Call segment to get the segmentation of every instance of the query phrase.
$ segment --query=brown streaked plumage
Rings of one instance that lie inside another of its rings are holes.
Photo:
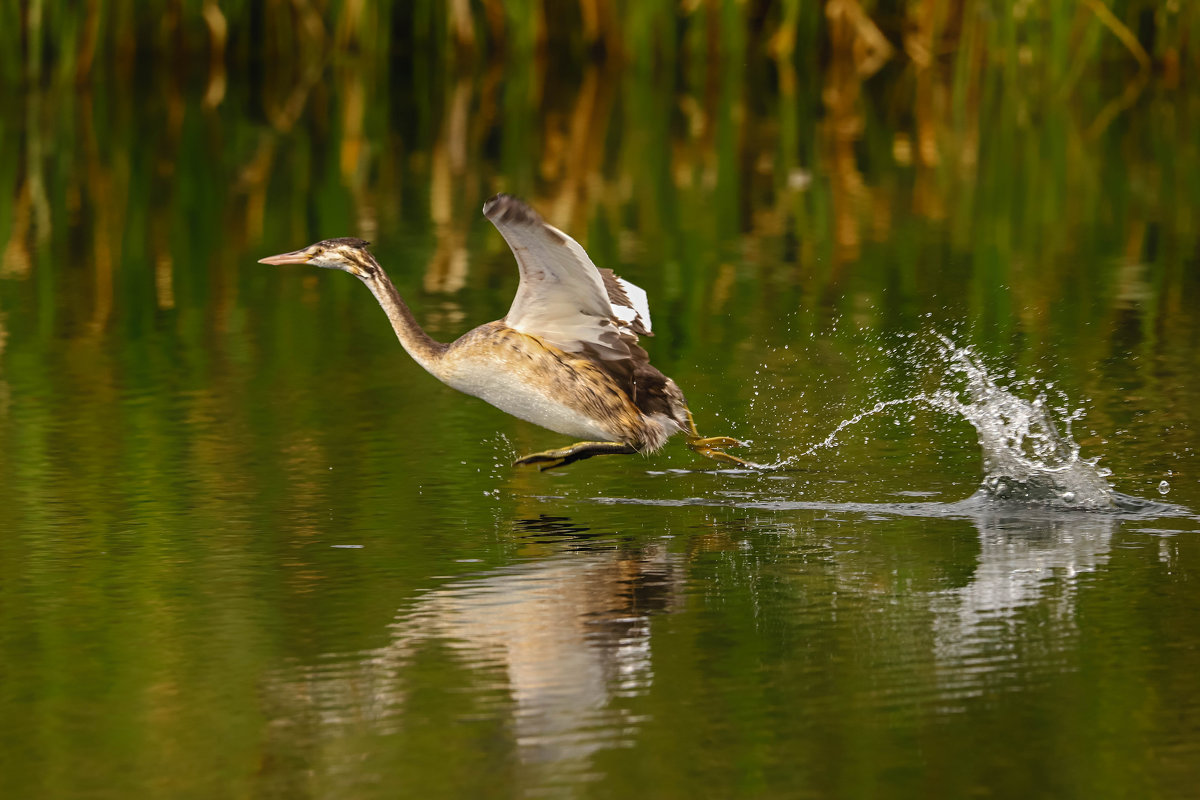
[[[531,454],[516,461],[549,469],[600,454],[649,453],[660,449],[673,434],[684,433],[692,450],[724,463],[753,466],[721,449],[741,444],[730,437],[699,437],[683,395],[674,382],[651,365],[637,337],[651,334],[644,292],[606,269],[597,269],[581,246],[518,199],[501,194],[484,204],[483,212],[505,238],[518,261],[521,279],[512,307],[503,319],[479,326],[449,344],[433,341],[420,326],[361,238],[326,239],[296,251],[260,259],[263,264],[307,264],[350,272],[366,284],[387,314],[403,347],[422,367],[449,386],[482,399],[511,414],[560,433],[586,440],[567,447]]]

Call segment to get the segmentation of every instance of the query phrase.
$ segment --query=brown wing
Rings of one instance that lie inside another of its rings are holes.
[[[573,238],[545,222],[532,208],[512,196],[500,194],[486,202],[482,211],[504,237],[515,255],[521,274],[520,286],[504,323],[523,333],[535,335],[567,353],[579,354],[607,374],[645,415],[662,414],[686,429],[686,404],[676,384],[650,364],[647,352],[638,345],[638,335],[651,335],[649,314],[644,291],[606,269],[598,269],[584,250]]]
[[[539,337],[567,352],[581,352],[587,344],[604,360],[628,358],[622,334],[645,335],[650,333],[649,314],[643,291],[607,270],[598,269],[583,248],[567,234],[548,224],[530,207],[514,197],[501,194],[484,203],[483,212],[510,245],[518,264],[521,279],[516,295],[505,320],[513,329]]]

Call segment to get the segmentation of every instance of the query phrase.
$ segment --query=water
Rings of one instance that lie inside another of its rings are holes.
[[[1027,400],[997,382],[972,347],[958,345],[943,334],[936,334],[935,348],[913,359],[909,369],[935,374],[938,386],[931,391],[881,401],[839,423],[825,439],[806,450],[805,456],[836,447],[839,434],[873,415],[896,412],[912,405],[923,405],[969,423],[977,435],[983,463],[983,478],[976,499],[982,505],[1011,503],[1064,510],[1127,511],[1151,515],[1171,512],[1169,506],[1116,493],[1106,479],[1112,471],[1098,466],[1099,457],[1084,459],[1072,435],[1072,425],[1083,418],[1083,410],[1058,409],[1058,415],[1048,404],[1047,389],[1031,378],[1023,381],[1034,396]],[[1170,487],[1163,480],[1157,489],[1164,496]]]
[[[0,793],[3,798],[256,797],[1187,797],[1200,782],[1200,519],[1200,264],[1196,264],[1199,102],[1193,88],[1151,82],[1128,106],[1119,67],[1064,82],[1025,80],[1025,62],[954,76],[895,63],[868,80],[852,69],[783,72],[749,57],[732,70],[641,73],[593,63],[426,63],[415,49],[378,62],[349,54],[294,74],[271,58],[223,76],[224,85],[159,69],[0,92]],[[331,235],[365,235],[429,332],[443,341],[505,313],[516,285],[512,256],[478,211],[500,189],[524,195],[603,263],[648,291],[658,334],[645,345],[687,394],[702,432],[749,441],[738,453],[771,469],[718,469],[676,442],[654,457],[598,458],[549,474],[511,467],[514,457],[565,442],[438,384],[404,356],[369,292],[348,275],[262,268],[255,260]]]

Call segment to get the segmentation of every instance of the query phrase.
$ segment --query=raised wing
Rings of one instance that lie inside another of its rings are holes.
[[[591,348],[602,358],[609,360],[630,358],[630,345],[636,348],[636,335],[650,335],[650,319],[644,291],[607,270],[598,269],[581,246],[571,237],[547,223],[530,207],[510,195],[499,194],[484,203],[483,213],[496,227],[512,249],[520,270],[520,283],[512,305],[506,317],[506,323],[515,330],[538,336],[565,351],[578,352]]]

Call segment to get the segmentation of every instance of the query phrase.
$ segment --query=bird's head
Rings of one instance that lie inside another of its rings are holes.
[[[319,241],[302,249],[260,259],[259,263],[271,265],[305,264],[323,268],[343,270],[361,278],[374,277],[378,271],[378,264],[367,249],[369,242],[357,238],[345,237]]]

